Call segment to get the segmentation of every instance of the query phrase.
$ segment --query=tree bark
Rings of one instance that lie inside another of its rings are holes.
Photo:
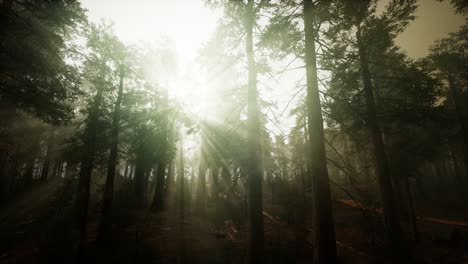
[[[306,156],[309,164],[308,171],[312,180],[314,207],[315,228],[314,237],[315,242],[314,263],[336,263],[336,250],[335,231],[332,213],[332,206],[330,196],[330,189],[328,175],[324,136],[323,123],[318,85],[315,45],[315,38],[316,34],[314,26],[313,15],[313,10],[314,6],[312,1],[304,0],[303,14],[304,20],[305,42],[305,55],[307,86],[307,96],[306,100],[307,106],[309,151]]]
[[[373,144],[374,156],[376,164],[376,173],[378,177],[379,184],[383,208],[384,221],[386,232],[387,240],[390,246],[394,250],[398,248],[400,242],[401,232],[400,224],[398,220],[393,193],[393,189],[389,165],[385,151],[381,130],[378,123],[374,97],[366,50],[361,38],[361,31],[360,24],[357,24],[356,38],[358,44],[361,75],[364,88],[367,118],[367,125],[370,131]]]
[[[248,166],[248,198],[249,230],[248,263],[262,263],[264,251],[264,225],[263,220],[262,185],[263,171],[261,162],[261,145],[258,102],[257,101],[257,77],[253,45],[253,31],[255,15],[253,0],[249,0],[246,6],[246,53],[248,64],[248,95],[247,131],[248,153],[249,157]]]

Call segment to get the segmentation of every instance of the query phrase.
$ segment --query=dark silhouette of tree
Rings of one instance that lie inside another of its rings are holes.
[[[112,209],[115,177],[118,158],[117,153],[118,155],[119,132],[121,104],[123,95],[124,77],[125,73],[124,66],[120,64],[119,69],[120,80],[118,87],[117,97],[112,116],[111,138],[110,143],[110,149],[105,188],[102,203],[102,210],[99,228],[97,238],[101,244],[105,244],[111,242],[112,228]]]
[[[336,263],[336,250],[335,233],[332,213],[325,147],[323,124],[317,76],[317,65],[315,41],[315,37],[317,30],[314,26],[314,4],[310,1],[304,1],[304,10],[305,52],[305,56],[307,87],[307,95],[306,99],[307,111],[307,121],[309,145],[307,151],[307,156],[308,171],[312,179],[312,184],[314,201],[315,233],[315,246],[314,258],[316,263]]]

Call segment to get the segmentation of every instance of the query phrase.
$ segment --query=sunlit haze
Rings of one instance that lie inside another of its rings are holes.
[[[148,44],[156,47],[167,38],[173,46],[168,47],[176,53],[176,59],[177,69],[175,78],[168,79],[162,74],[158,73],[158,69],[153,69],[154,76],[150,79],[159,78],[158,82],[169,88],[169,95],[188,107],[191,102],[207,100],[201,96],[206,95],[207,83],[201,69],[195,61],[198,51],[213,33],[219,16],[214,10],[205,6],[203,1],[187,0],[140,0],[136,1],[116,0],[85,0],[81,2],[88,11],[89,18],[93,22],[98,23],[102,20],[113,22],[115,34],[125,43],[135,45],[143,45]],[[196,107],[192,107],[191,111],[203,112]]]
[[[104,19],[113,22],[116,35],[128,44],[140,44],[149,43],[157,47],[163,39],[169,38],[173,45],[172,49],[176,52],[177,64],[177,72],[175,78],[163,80],[166,76],[161,77],[155,68],[153,77],[169,89],[169,95],[181,103],[185,109],[202,116],[208,116],[210,109],[205,109],[208,104],[213,104],[211,98],[213,86],[212,80],[208,80],[196,58],[199,50],[213,35],[217,22],[220,17],[220,11],[208,8],[202,0],[136,0],[132,1],[120,0],[85,0],[81,2],[87,10],[90,20],[97,23]],[[419,7],[416,12],[416,18],[409,26],[397,39],[397,44],[413,58],[419,58],[427,54],[429,46],[436,40],[446,36],[463,24],[464,18],[460,15],[455,15],[452,8],[448,2],[441,3],[435,0],[419,1]],[[271,119],[278,120],[280,124],[266,124],[272,132],[282,133],[289,130],[295,121],[289,118],[290,107],[300,98],[304,96],[304,91],[299,92],[297,86],[305,81],[303,69],[286,72],[268,83],[268,93],[262,93],[262,87],[259,87],[261,95],[266,99],[274,102],[278,105],[273,114],[272,109],[265,110]],[[303,62],[297,61],[289,67],[298,67]],[[276,64],[276,70],[282,69],[285,65]],[[386,1],[382,1],[382,7],[386,5]],[[290,99],[295,95],[292,101]]]

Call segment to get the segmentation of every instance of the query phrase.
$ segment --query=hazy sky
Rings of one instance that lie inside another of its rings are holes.
[[[175,44],[175,48],[183,60],[193,59],[202,43],[208,39],[216,26],[217,17],[214,11],[204,6],[203,1],[193,0],[82,0],[83,6],[87,9],[90,20],[94,22],[98,22],[102,19],[107,19],[115,22],[115,32],[124,42],[136,43],[157,41],[162,36],[168,36],[174,40]]]
[[[419,7],[415,13],[416,18],[397,39],[397,44],[407,51],[408,55],[414,58],[418,58],[423,57],[427,54],[429,46],[436,40],[447,36],[449,32],[457,31],[465,22],[463,16],[454,13],[454,11],[449,1],[440,2],[433,0],[419,0]]]
[[[104,18],[114,21],[116,33],[122,40],[133,43],[158,40],[160,36],[167,35],[174,39],[178,53],[185,59],[192,59],[203,42],[208,39],[216,26],[216,22],[219,15],[209,8],[205,7],[202,0],[93,0],[82,0],[83,6],[89,10],[88,14],[91,20],[96,22]],[[418,58],[427,54],[428,47],[435,40],[445,36],[450,32],[456,31],[459,27],[465,23],[464,18],[460,15],[455,15],[449,1],[440,2],[433,0],[420,0],[418,9],[416,13],[417,18],[409,25],[407,29],[398,39],[398,43],[410,56]]]

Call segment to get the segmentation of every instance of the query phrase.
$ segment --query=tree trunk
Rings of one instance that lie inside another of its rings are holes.
[[[78,227],[80,232],[79,244],[78,249],[78,259],[82,259],[84,256],[84,252],[87,222],[89,202],[90,189],[92,168],[93,166],[93,159],[94,151],[91,153],[87,153],[90,155],[88,158],[84,158],[81,163],[80,173],[78,187],[78,192],[75,206],[77,214]],[[61,171],[61,169],[58,170]]]
[[[102,245],[108,244],[111,240],[112,236],[112,207],[115,177],[118,158],[118,140],[119,132],[120,114],[120,110],[123,92],[123,83],[124,73],[121,65],[120,72],[120,80],[117,98],[113,114],[111,137],[111,144],[107,172],[106,183],[102,203],[102,212],[97,237],[98,242]]]
[[[96,95],[92,103],[88,119],[88,122],[83,135],[83,155],[81,161],[81,165],[77,193],[77,198],[75,203],[75,207],[77,214],[78,226],[80,231],[80,235],[78,249],[78,259],[83,261],[84,253],[84,249],[86,238],[86,233],[90,191],[91,177],[94,161],[96,140],[96,136],[98,133],[98,120],[99,110],[102,98],[103,87],[97,87]],[[60,170],[60,177],[61,175],[63,163],[61,163]]]
[[[370,131],[373,144],[374,155],[376,164],[376,173],[378,177],[384,214],[384,221],[387,239],[392,249],[397,249],[400,242],[401,230],[396,211],[390,170],[387,159],[381,131],[378,122],[374,97],[366,50],[361,38],[361,29],[359,24],[357,24],[356,38],[358,43],[361,73],[364,88],[367,117],[367,124]]]
[[[160,211],[164,209],[164,197],[165,189],[164,191],[165,181],[165,175],[166,165],[164,161],[160,161],[157,167],[156,178],[156,186],[152,204],[152,209],[155,211]]]
[[[413,238],[415,242],[419,242],[419,233],[416,218],[414,207],[414,201],[409,182],[409,177],[404,177],[404,182],[403,182],[407,198],[407,202],[409,214],[409,219],[411,223],[413,234]]]
[[[178,203],[179,211],[179,232],[183,235],[179,241],[179,259],[178,263],[188,263],[187,244],[187,240],[185,226],[184,221],[185,223],[185,205],[186,199],[185,194],[186,190],[185,183],[185,167],[183,153],[183,148],[182,135],[180,135],[179,150],[179,155],[180,153],[179,160],[178,176],[179,192],[179,205]]]
[[[31,187],[33,181],[34,163],[34,159],[31,159],[33,160],[27,162],[25,172],[23,177],[24,181],[24,187],[27,188]]]
[[[307,106],[309,151],[307,155],[308,171],[312,180],[315,226],[314,238],[315,242],[314,263],[336,263],[336,250],[335,231],[332,213],[332,209],[325,148],[324,134],[317,75],[315,44],[316,30],[314,27],[313,15],[314,7],[312,1],[304,0],[304,8],[303,13],[304,19],[305,41],[305,55],[307,86],[307,96],[306,100]]]
[[[296,211],[295,220],[295,226],[296,252],[297,262],[303,261],[304,255],[306,251],[307,236],[306,217],[306,200],[305,191],[306,187],[305,182],[305,173],[304,166],[302,166],[300,172],[296,174],[295,181],[295,199],[296,197],[295,206],[295,213]]]
[[[253,31],[255,15],[253,0],[249,0],[246,7],[246,52],[248,64],[248,96],[247,131],[248,153],[249,157],[248,166],[248,199],[249,227],[249,232],[248,263],[262,263],[264,251],[264,226],[263,219],[262,186],[263,171],[261,161],[261,145],[258,102],[257,101],[257,77],[253,46]]]
[[[180,195],[179,206],[179,211],[180,221],[182,222],[184,221],[185,213],[185,167],[183,153],[183,148],[182,137],[180,137],[179,152],[180,155],[179,158],[178,179],[180,188],[179,191]]]
[[[219,192],[219,168],[216,166],[214,164],[210,170],[210,172],[212,181],[211,190],[211,199],[214,200],[212,199],[216,200]]]
[[[206,173],[207,169],[206,164],[206,155],[205,151],[206,143],[204,139],[205,138],[202,138],[200,154],[199,169],[197,187],[196,206],[195,210],[202,215],[204,215],[205,211],[206,203]]]
[[[165,190],[167,194],[170,194],[173,189],[174,183],[175,185],[174,172],[174,162],[172,159],[168,164],[168,171],[166,181],[166,186]]]
[[[134,178],[135,180],[135,192],[136,206],[140,208],[143,207],[144,201],[144,197],[145,175],[145,166],[141,151],[137,151],[136,157],[135,168]]]
[[[41,182],[45,182],[48,178],[50,165],[51,160],[52,138],[50,138],[47,146],[47,150],[45,159],[43,167],[40,178]]]

